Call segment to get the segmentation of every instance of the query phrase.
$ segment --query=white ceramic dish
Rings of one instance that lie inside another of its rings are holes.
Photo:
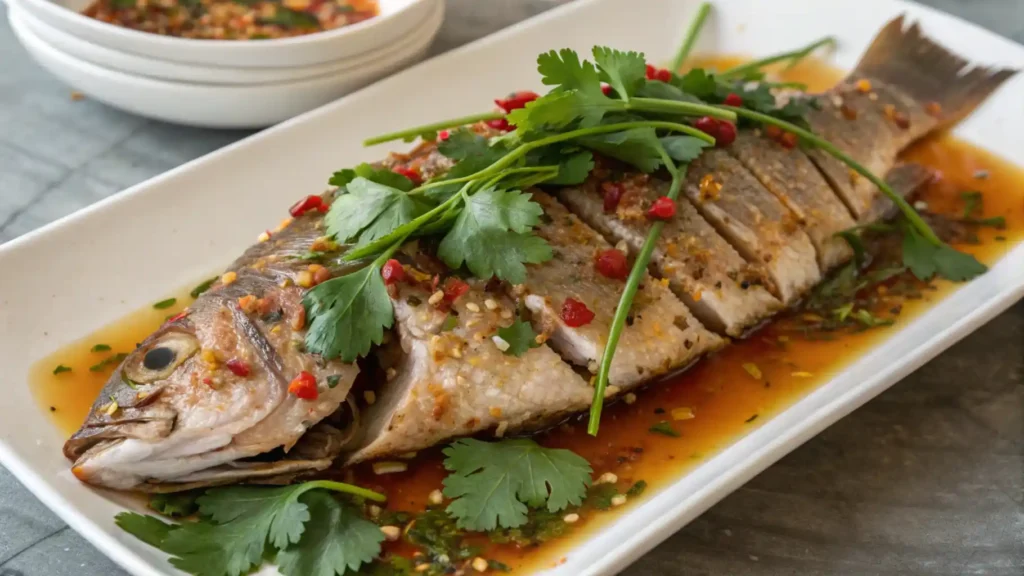
[[[22,6],[40,19],[75,36],[112,49],[182,63],[215,66],[232,66],[252,68],[302,66],[328,62],[371,52],[398,40],[413,30],[431,14],[434,2],[430,0],[379,0],[380,14],[364,22],[330,31],[291,38],[253,41],[227,41],[184,39],[141,32],[108,24],[80,14],[94,0],[18,0]]]
[[[423,58],[443,19],[444,3],[438,1],[425,29],[418,32],[403,51],[384,57],[356,70],[308,79],[257,85],[217,85],[167,81],[129,74],[90,63],[48,44],[20,20],[18,8],[9,10],[8,18],[17,37],[35,59],[50,72],[87,95],[112,106],[140,115],[180,124],[219,128],[254,128],[272,125],[321,105]]]
[[[4,404],[0,408],[0,459],[29,489],[73,527],[131,573],[142,576],[172,573],[163,555],[115,528],[113,517],[125,504],[112,495],[83,486],[71,476],[60,449],[64,438],[35,407],[26,378],[32,362],[232,260],[299,195],[321,190],[333,169],[379,158],[385,148],[363,149],[362,138],[428,121],[487,109],[493,97],[517,89],[540,89],[533,58],[540,51],[568,46],[582,51],[597,43],[645,51],[655,61],[669,58],[698,2],[650,0],[587,0],[562,7],[435,59],[132,188],[0,248],[0,270],[33,270],[33,274],[0,274],[0,360],[5,368]],[[917,319],[896,326],[886,341],[787,410],[765,422],[670,485],[655,489],[611,523],[564,552],[567,561],[543,572],[548,576],[610,575],[624,567],[779,458],[888,387],[1024,296],[1024,245],[1017,245],[985,275],[965,285]],[[851,67],[878,27],[903,11],[922,22],[925,31],[972,60],[1017,67],[1024,65],[1024,47],[942,13],[894,0],[832,1],[826,6],[815,0],[719,0],[699,49],[762,55],[798,46],[827,31],[840,37],[835,63]],[[1012,162],[1023,165],[1024,78],[1017,77],[956,131],[960,137],[998,151]]]
[[[125,73],[167,81],[225,85],[276,83],[327,76],[339,77],[346,74],[358,73],[360,68],[371,68],[415,49],[425,35],[435,33],[442,21],[433,17],[437,9],[435,5],[429,17],[420,22],[418,26],[393,43],[371,52],[336,61],[319,64],[278,68],[250,68],[186,64],[129,53],[106,47],[75,36],[44,22],[23,7],[20,0],[11,0],[10,10],[17,13],[17,19],[39,38],[62,52],[96,65]],[[437,4],[442,0],[423,0],[428,4]]]

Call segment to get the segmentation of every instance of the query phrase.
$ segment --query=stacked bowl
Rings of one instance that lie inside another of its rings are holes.
[[[111,24],[83,14],[94,0],[6,0],[11,28],[30,54],[45,68],[76,89],[104,103],[136,114],[175,123],[216,128],[255,128],[271,125],[333,100],[422,59],[444,20],[444,0],[378,0],[376,15],[359,22],[309,34],[276,38],[235,40],[189,38],[157,34]],[[249,6],[253,0],[234,0]]]

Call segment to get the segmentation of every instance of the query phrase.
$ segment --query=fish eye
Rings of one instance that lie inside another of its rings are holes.
[[[174,361],[177,355],[175,350],[169,347],[162,346],[149,350],[145,355],[143,361],[143,365],[145,369],[155,371],[164,369]]]
[[[135,356],[125,367],[124,375],[129,379],[135,382],[144,384],[167,378],[179,366],[198,351],[199,347],[198,343],[192,335],[179,332],[169,332],[156,341],[139,350],[143,354]]]

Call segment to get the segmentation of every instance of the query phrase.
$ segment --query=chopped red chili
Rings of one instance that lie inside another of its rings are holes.
[[[610,85],[604,84],[601,87],[602,93],[606,96],[610,96],[612,92],[612,88]]]
[[[713,137],[717,137],[718,126],[719,122],[717,119],[707,116],[697,119],[694,123],[694,127],[703,132]]]
[[[245,377],[249,375],[251,370],[249,364],[242,360],[235,358],[233,358],[226,363],[227,368],[234,374],[241,377]]]
[[[739,107],[743,105],[743,101],[742,97],[738,94],[734,93],[729,93],[724,100],[724,105]]]
[[[395,259],[389,259],[382,267],[381,272],[385,285],[392,285],[404,281],[406,278],[406,274],[404,269],[399,261]]]
[[[294,217],[299,217],[311,211],[316,210],[323,212],[327,212],[327,207],[322,197],[315,195],[309,195],[292,205],[288,212]]]
[[[446,280],[443,288],[444,300],[450,303],[455,301],[469,290],[469,285],[461,279],[452,277]]]
[[[603,193],[603,208],[605,213],[610,213],[615,211],[619,204],[624,191],[621,183],[613,182],[605,182],[601,185]]]
[[[763,127],[763,133],[767,138],[775,140],[781,137],[783,132],[778,126],[768,124]]]
[[[608,278],[618,280],[625,280],[629,274],[630,268],[626,256],[622,251],[613,248],[599,252],[595,260],[595,269],[602,275]]]
[[[438,138],[443,141],[444,141],[448,140],[450,136],[450,132],[447,130],[443,130],[438,133]]]
[[[414,185],[418,185],[422,183],[422,177],[418,171],[405,166],[397,166],[392,169],[392,171],[405,177],[412,181]]]
[[[729,122],[720,121],[717,126],[717,134],[715,134],[716,142],[716,147],[725,147],[730,145],[736,140],[737,133],[735,125]]]
[[[671,82],[672,76],[670,71],[662,68],[657,70],[655,74],[655,79],[662,82],[667,83]]]
[[[778,139],[779,142],[784,148],[791,149],[795,148],[797,146],[798,140],[797,136],[793,133],[789,132],[784,132]]]
[[[507,131],[510,130],[510,126],[506,118],[503,117],[496,119],[489,120],[485,123],[491,128],[503,131]]]
[[[646,70],[645,75],[648,80],[654,80],[657,72],[657,68],[650,64],[646,64]]]
[[[509,97],[501,99],[496,99],[495,102],[503,111],[507,113],[513,110],[524,108],[526,104],[539,98],[539,94],[531,91],[520,91],[512,94]]]
[[[567,298],[564,302],[561,311],[561,318],[566,325],[570,327],[579,327],[584,326],[593,321],[595,315],[585,304],[578,300],[571,298]]]
[[[661,196],[652,203],[646,214],[649,219],[660,220],[667,220],[673,217],[676,211],[676,206],[674,201],[666,196]]]
[[[291,381],[288,388],[288,392],[296,396],[301,399],[308,400],[316,400],[319,394],[315,377],[307,371],[302,371]]]

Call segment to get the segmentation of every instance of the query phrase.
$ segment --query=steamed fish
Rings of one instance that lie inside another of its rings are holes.
[[[381,301],[393,309],[392,329],[358,366],[308,352],[303,344],[306,330],[305,288],[368,265],[341,259],[347,251],[325,232],[323,211],[335,193],[305,199],[310,209],[247,253],[182,316],[172,319],[142,343],[115,372],[83,426],[64,446],[76,476],[87,482],[119,489],[172,490],[230,482],[281,482],[326,468],[333,461],[349,463],[404,454],[470,434],[504,435],[547,427],[589,406],[625,280],[652,224],[646,212],[670,187],[666,179],[602,159],[580,185],[524,190],[541,215],[532,230],[554,257],[527,261],[521,282],[471,277],[443,265],[433,239],[399,236],[381,291]],[[803,298],[825,275],[853,257],[851,249],[836,233],[891,215],[894,206],[875,186],[823,151],[782,145],[768,130],[744,129],[730,146],[706,151],[690,165],[672,216],[666,220],[630,309],[609,372],[607,400],[686,367]],[[964,72],[966,63],[897,20],[885,27],[849,77],[817,100],[822,104],[806,118],[814,132],[891,184],[898,194],[910,194],[931,175],[919,166],[897,163],[898,154],[914,141],[963,118],[1014,72],[976,67]],[[395,154],[377,166],[420,178],[440,176],[454,165],[435,143],[425,143],[409,154]],[[418,202],[387,188],[370,199],[416,214]],[[480,136],[495,136],[501,132],[482,124],[471,128]]]

